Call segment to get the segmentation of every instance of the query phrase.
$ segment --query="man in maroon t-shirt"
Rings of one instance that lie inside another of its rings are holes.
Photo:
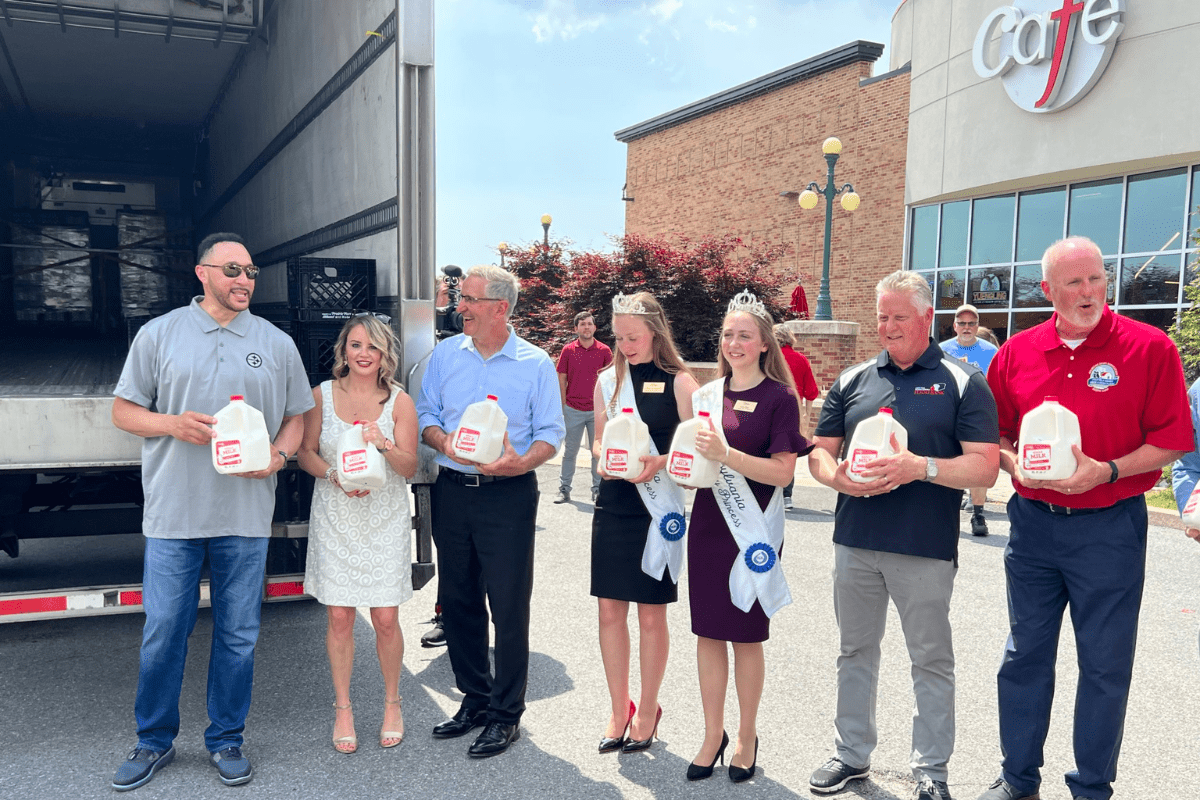
[[[560,477],[560,491],[555,503],[570,502],[570,492],[582,435],[586,429],[590,453],[595,434],[593,395],[598,373],[613,362],[611,349],[594,338],[596,326],[591,312],[579,312],[574,319],[574,326],[578,339],[566,345],[559,356],[557,367],[566,431]],[[592,458],[592,502],[596,499],[600,481],[594,452]]]

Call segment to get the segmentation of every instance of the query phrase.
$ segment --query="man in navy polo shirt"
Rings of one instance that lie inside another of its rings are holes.
[[[1044,743],[1050,721],[1059,633],[1065,607],[1070,606],[1079,664],[1074,723],[1075,768],[1065,778],[1075,800],[1108,800],[1112,794],[1131,677],[1144,576],[1147,530],[1146,492],[1154,486],[1162,468],[1194,447],[1179,351],[1161,330],[1113,313],[1106,304],[1107,278],[1100,249],[1088,239],[1076,236],[1051,245],[1042,258],[1042,289],[1056,311],[1050,320],[1011,337],[999,350],[988,373],[999,411],[1002,468],[1012,476],[1016,494],[1009,500],[1010,538],[1005,558],[1011,630],[997,679],[1002,766],[1001,776],[979,800],[1018,800],[1038,797]],[[1037,481],[1022,474],[1015,448],[1023,416],[1038,406],[1051,395],[1079,417],[1082,446],[1074,448],[1078,466],[1072,478],[1054,481]]]
[[[912,660],[915,706],[910,767],[918,783],[918,800],[950,800],[946,769],[954,744],[954,658],[948,613],[957,565],[959,506],[964,488],[994,483],[998,470],[998,435],[995,403],[981,371],[947,356],[929,336],[934,315],[928,282],[917,273],[899,271],[884,278],[876,287],[878,334],[883,350],[877,357],[843,371],[828,394],[815,433],[815,448],[809,456],[809,470],[818,481],[839,491],[835,515],[834,608],[840,631],[835,756],[811,775],[809,788],[818,793],[838,792],[850,780],[866,777],[877,738],[875,715],[880,653],[889,596],[896,605]],[[858,426],[886,406],[907,430],[909,449],[867,464],[868,484],[849,479],[843,453]]]

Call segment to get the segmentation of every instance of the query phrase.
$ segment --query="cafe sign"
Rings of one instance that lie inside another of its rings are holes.
[[[1011,4],[998,7],[985,18],[975,38],[971,59],[976,73],[984,79],[1000,78],[1006,92],[1016,105],[1031,113],[1047,113],[1065,109],[1084,97],[1102,76],[1125,25],[1125,0],[1014,0]]]

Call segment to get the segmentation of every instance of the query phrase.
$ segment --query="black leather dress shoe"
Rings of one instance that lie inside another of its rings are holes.
[[[474,709],[463,706],[452,718],[434,727],[432,734],[433,738],[442,739],[456,738],[464,735],[487,722],[487,709]]]
[[[487,758],[505,752],[511,744],[519,738],[519,725],[490,721],[485,728],[468,750],[468,755],[473,758]]]

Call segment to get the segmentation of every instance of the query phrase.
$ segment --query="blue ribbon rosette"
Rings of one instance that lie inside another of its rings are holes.
[[[776,551],[770,545],[764,542],[758,542],[747,548],[744,558],[748,568],[757,573],[765,573],[771,570],[777,561]]]
[[[686,526],[684,516],[676,512],[670,512],[661,519],[659,527],[659,532],[664,539],[670,542],[679,541],[685,534]]]

